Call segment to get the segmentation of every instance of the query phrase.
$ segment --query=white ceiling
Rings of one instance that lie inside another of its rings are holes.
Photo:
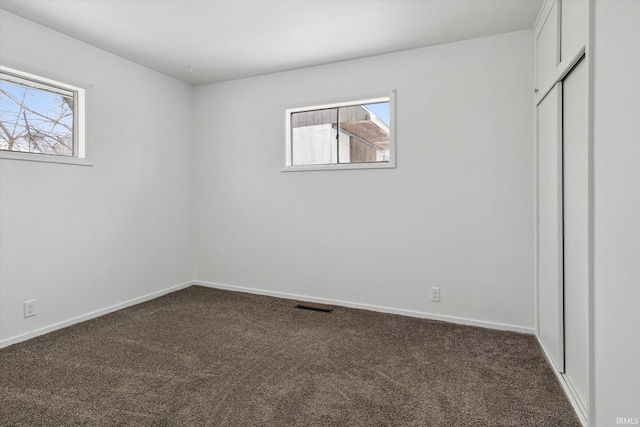
[[[264,74],[409,49],[532,28],[543,0],[426,0],[422,1],[340,0],[257,1],[167,0],[160,1],[144,0],[0,0],[1,8],[188,83],[196,85]]]

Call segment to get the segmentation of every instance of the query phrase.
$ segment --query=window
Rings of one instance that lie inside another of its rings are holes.
[[[393,92],[390,96],[310,107],[286,109],[286,158],[285,171],[297,170],[349,169],[364,168],[382,168],[395,167],[394,114]]]
[[[87,164],[86,159],[84,112],[85,98],[85,90],[80,88],[4,67],[0,67],[0,158]]]

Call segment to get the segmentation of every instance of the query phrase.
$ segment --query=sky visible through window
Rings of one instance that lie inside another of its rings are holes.
[[[45,154],[62,155],[68,156],[73,154],[73,98],[56,93],[24,86],[3,80],[0,85],[0,149],[4,150],[33,152]]]
[[[367,104],[363,105],[370,111],[383,121],[389,127],[390,121],[389,102],[381,102],[383,103]]]

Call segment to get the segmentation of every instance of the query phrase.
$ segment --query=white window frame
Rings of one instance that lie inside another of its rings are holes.
[[[44,90],[51,92],[57,92],[65,94],[73,93],[74,103],[73,156],[66,156],[35,153],[0,150],[0,159],[47,162],[91,166],[87,156],[86,125],[86,89],[37,75],[0,65],[0,71],[3,80]]]
[[[347,101],[328,103],[317,105],[289,108],[285,109],[285,142],[284,146],[285,160],[285,165],[281,172],[306,171],[337,170],[362,169],[384,169],[396,167],[396,138],[395,134],[396,120],[396,102],[395,97],[396,91],[394,90],[384,95],[381,95],[351,99]],[[389,160],[382,162],[337,163],[327,164],[303,165],[292,165],[292,146],[291,115],[293,113],[357,105],[380,103],[381,102],[389,102]]]

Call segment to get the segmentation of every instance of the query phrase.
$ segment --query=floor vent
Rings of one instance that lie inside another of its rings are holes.
[[[333,309],[329,309],[317,307],[310,306],[306,305],[301,305],[299,304],[294,307],[298,309],[317,311],[322,312],[329,313],[333,312]]]

